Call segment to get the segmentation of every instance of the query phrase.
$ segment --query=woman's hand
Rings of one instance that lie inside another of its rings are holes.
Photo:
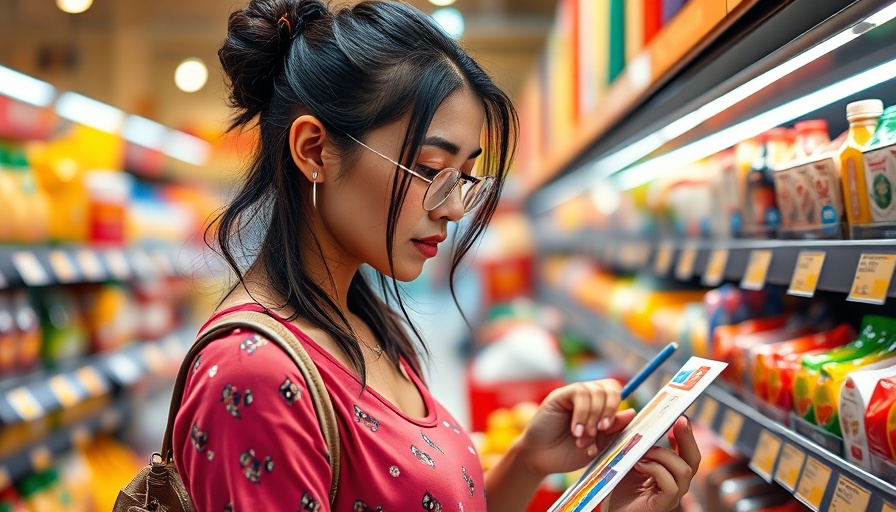
[[[619,383],[611,379],[572,384],[556,389],[544,401],[517,443],[524,462],[532,474],[544,476],[551,474],[571,471],[584,467],[634,418],[634,411],[617,412],[621,400]]]
[[[667,512],[675,509],[681,498],[688,491],[693,475],[697,472],[701,457],[689,420],[685,417],[680,417],[668,435],[673,449],[652,447],[627,475],[620,482],[612,492],[610,500],[610,511],[615,512]]]

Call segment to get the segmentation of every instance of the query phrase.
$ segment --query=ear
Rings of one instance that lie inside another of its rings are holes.
[[[328,140],[326,130],[320,120],[311,115],[302,115],[293,121],[290,131],[289,140],[291,154],[295,164],[309,181],[313,181],[312,174],[317,173],[317,182],[322,183],[325,179],[324,151]]]

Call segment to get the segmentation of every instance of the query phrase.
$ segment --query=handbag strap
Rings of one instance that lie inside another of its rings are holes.
[[[166,430],[163,438],[161,455],[164,461],[169,463],[173,461],[172,439],[174,422],[181,405],[185,384],[194,360],[205,347],[221,335],[239,327],[254,331],[280,346],[293,360],[305,379],[314,404],[319,422],[329,454],[331,473],[330,504],[334,503],[338,486],[340,471],[340,446],[338,429],[334,410],[330,398],[315,364],[295,335],[282,323],[267,314],[253,311],[238,311],[222,315],[200,332],[181,365],[175,383]]]

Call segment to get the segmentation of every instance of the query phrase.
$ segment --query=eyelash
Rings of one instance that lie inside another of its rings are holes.
[[[429,179],[434,179],[435,177],[440,171],[431,168],[423,165],[417,164],[416,171]]]

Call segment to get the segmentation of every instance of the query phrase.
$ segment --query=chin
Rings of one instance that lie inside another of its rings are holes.
[[[414,266],[415,265],[396,266],[396,272],[393,277],[396,281],[403,282],[409,282],[415,280],[422,274],[423,266],[422,264]]]

